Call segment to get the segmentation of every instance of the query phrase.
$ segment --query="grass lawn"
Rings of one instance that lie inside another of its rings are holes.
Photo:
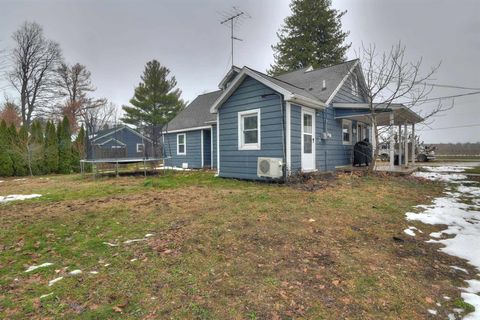
[[[473,167],[471,168],[467,169],[466,168],[465,173],[480,174],[480,167]]]
[[[294,319],[341,319],[348,318],[415,319],[428,317],[427,309],[437,309],[440,316],[449,313],[459,295],[456,287],[462,285],[462,276],[449,265],[470,268],[464,262],[437,252],[437,246],[423,242],[436,227],[415,225],[424,231],[425,238],[411,238],[402,232],[407,226],[404,214],[417,204],[427,203],[442,190],[441,185],[405,178],[341,176],[324,189],[312,192],[289,186],[220,179],[207,172],[173,172],[161,177],[150,178],[136,177],[106,178],[95,180],[78,176],[52,176],[15,181],[10,179],[0,183],[0,195],[40,193],[43,197],[0,205],[0,318],[19,319],[71,318],[90,319]],[[27,267],[47,262],[54,264],[26,273]],[[71,276],[69,271],[81,269],[82,274]],[[60,280],[49,287],[49,280],[64,276]],[[451,297],[450,301],[443,300],[445,295]]]

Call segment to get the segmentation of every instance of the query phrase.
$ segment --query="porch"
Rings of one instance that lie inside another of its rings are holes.
[[[375,169],[376,171],[385,172],[390,172],[400,174],[409,174],[416,170],[416,149],[415,124],[425,121],[422,117],[403,104],[391,104],[387,106],[379,104],[374,105],[375,112],[372,114],[368,104],[358,103],[339,103],[334,105],[336,112],[336,119],[347,119],[365,123],[370,126],[370,141],[372,145],[372,152],[375,156],[375,150],[380,147],[375,133],[376,128],[383,133],[387,142],[383,144],[387,146],[388,162],[380,162],[377,158]],[[351,170],[354,171],[356,167],[351,166]],[[338,168],[342,171],[342,167]]]

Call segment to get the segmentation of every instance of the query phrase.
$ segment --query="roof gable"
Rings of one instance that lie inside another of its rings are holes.
[[[324,108],[325,104],[310,93],[296,86],[281,80],[269,76],[251,69],[247,67],[243,67],[241,71],[227,88],[222,93],[214,103],[210,109],[210,113],[216,113],[218,109],[240,85],[244,79],[248,76],[260,82],[268,87],[284,96],[285,101],[293,102],[307,106],[317,108]]]
[[[121,131],[126,130],[149,142],[153,142],[150,139],[144,136],[135,130],[125,125],[114,128],[106,129],[98,132],[92,140],[92,142],[94,142],[98,140],[112,135],[116,133]]]

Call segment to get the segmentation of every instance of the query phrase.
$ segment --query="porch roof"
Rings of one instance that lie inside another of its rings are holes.
[[[375,114],[376,114],[377,126],[386,126],[390,125],[390,115],[393,111],[394,117],[394,125],[413,124],[419,123],[425,121],[422,117],[403,104],[391,104],[388,106],[383,107],[382,104],[375,104],[376,109]],[[371,115],[368,104],[356,103],[334,103],[332,107],[343,111],[338,113],[340,114],[335,116],[336,119],[349,119],[371,124]]]

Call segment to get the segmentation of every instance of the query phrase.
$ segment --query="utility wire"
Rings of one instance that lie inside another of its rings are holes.
[[[480,126],[480,123],[476,124],[465,125],[455,126],[446,127],[436,128],[432,128],[427,129],[425,128],[419,129],[416,131],[423,131],[440,130],[453,129],[457,128],[461,128],[476,127]]]

